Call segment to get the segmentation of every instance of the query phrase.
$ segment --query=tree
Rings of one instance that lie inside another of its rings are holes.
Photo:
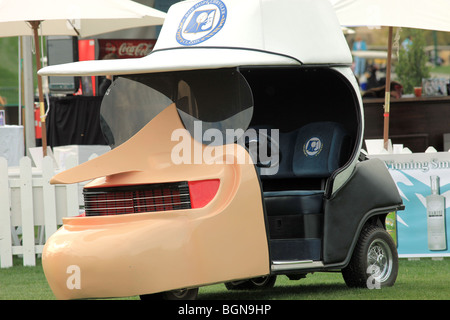
[[[399,82],[403,85],[404,93],[413,93],[414,87],[418,87],[422,85],[422,78],[429,78],[430,74],[430,69],[426,64],[428,59],[425,50],[425,39],[423,31],[418,29],[411,29],[407,31],[406,36],[411,36],[412,43],[411,43],[404,48],[403,45],[400,45],[399,58],[395,68],[395,72],[397,75]]]

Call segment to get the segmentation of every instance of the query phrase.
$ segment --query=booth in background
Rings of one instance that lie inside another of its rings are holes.
[[[18,166],[20,160],[24,155],[24,130],[23,126],[13,125],[4,125],[0,127],[0,157],[6,158],[9,166]]]

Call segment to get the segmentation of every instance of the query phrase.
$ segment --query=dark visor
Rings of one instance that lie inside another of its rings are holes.
[[[201,70],[148,74],[119,77],[115,80],[107,91],[101,105],[101,119],[102,129],[109,145],[114,148],[128,140],[164,109],[171,104],[175,102],[181,119],[185,127],[195,139],[207,144],[217,145],[223,143],[235,142],[240,136],[235,132],[243,132],[247,129],[253,114],[253,102],[251,90],[243,76],[235,68],[231,69]],[[217,132],[222,133],[222,139],[211,140],[211,136],[217,137]],[[211,134],[211,129],[215,131]]]

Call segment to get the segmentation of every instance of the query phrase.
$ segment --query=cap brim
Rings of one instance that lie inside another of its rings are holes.
[[[101,60],[83,61],[46,67],[39,70],[38,74],[42,76],[90,76],[134,74],[202,69],[211,69],[241,66],[262,65],[300,65],[301,62],[293,58],[279,54],[256,50],[227,48],[204,48],[181,48],[167,49],[155,51],[144,57],[140,58],[107,60]]]

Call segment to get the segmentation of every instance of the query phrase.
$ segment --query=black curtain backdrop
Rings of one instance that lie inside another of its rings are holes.
[[[71,96],[66,97],[54,97],[50,98],[50,109],[48,113],[46,121],[47,129],[47,145],[53,147],[67,145],[105,145],[107,144],[102,133],[100,125],[100,110],[101,102],[103,97]]]

